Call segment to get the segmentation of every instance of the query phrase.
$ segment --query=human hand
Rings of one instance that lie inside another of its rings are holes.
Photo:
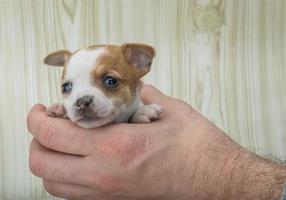
[[[199,199],[210,197],[214,199],[222,199],[238,195],[240,190],[235,188],[239,182],[241,161],[253,157],[252,154],[243,149],[205,118],[184,102],[166,96],[151,86],[144,86],[142,90],[142,99],[146,104],[157,103],[163,106],[164,111],[159,120],[148,124],[116,124],[94,129],[84,129],[77,126],[68,120],[51,118],[46,115],[44,106],[37,105],[33,108],[28,117],[28,127],[34,138],[31,144],[29,165],[32,172],[43,179],[46,190],[54,196],[71,199],[188,199],[192,198]],[[233,181],[234,176],[237,180]]]

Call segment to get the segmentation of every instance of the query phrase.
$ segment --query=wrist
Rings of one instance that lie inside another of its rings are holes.
[[[178,178],[176,186],[176,191],[182,199],[204,199],[208,197],[212,199],[221,199],[225,192],[225,181],[220,179],[224,179],[226,173],[231,170],[234,162],[238,154],[242,151],[242,148],[212,124],[208,124],[211,126],[198,126],[203,128],[195,131],[188,129],[183,136],[179,138],[179,146],[181,158],[180,164],[180,168],[178,171]]]
[[[286,180],[286,169],[285,167],[262,158],[244,149],[217,128],[213,127],[209,130],[207,135],[203,132],[198,135],[194,135],[187,137],[181,139],[181,148],[182,154],[185,160],[182,160],[182,166],[179,175],[180,179],[177,183],[177,191],[183,199],[205,199],[205,198],[220,199],[280,199],[282,191],[283,184]]]
[[[232,181],[233,177],[233,172],[236,165],[239,161],[240,156],[244,153],[244,149],[221,131],[214,126],[208,134],[208,141],[205,137],[206,142],[200,146],[197,152],[197,158],[192,162],[194,167],[192,171],[192,175],[191,186],[192,189],[191,196],[194,199],[205,199],[209,198],[214,199],[235,199],[232,195],[231,187],[229,187]]]
[[[208,158],[208,165],[201,161],[197,166],[196,175],[198,178],[193,180],[192,188],[193,190],[192,197],[195,199],[205,198],[220,199],[263,199],[261,200],[275,199],[280,200],[283,187],[283,184],[286,180],[286,167],[260,157],[253,153],[241,147],[231,140],[228,142],[223,142],[225,146],[210,146],[202,155],[201,160]]]
[[[283,187],[283,183],[285,183],[286,179],[286,167],[278,164],[271,161],[258,156],[251,152],[244,150],[240,155],[238,160],[235,163],[230,174],[232,175],[232,180],[230,183],[229,188],[231,188],[231,193],[232,197],[242,197],[245,199],[267,199],[280,200],[281,195]]]
[[[243,148],[210,122],[193,111],[189,113],[186,121],[182,120],[180,126],[177,126],[181,129],[174,132],[181,134],[176,134],[174,146],[170,156],[174,167],[170,177],[170,188],[167,195],[172,199],[246,199],[280,199],[282,191],[283,184],[286,180],[286,167],[262,158]]]

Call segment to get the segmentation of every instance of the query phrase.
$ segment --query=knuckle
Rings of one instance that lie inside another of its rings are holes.
[[[27,127],[29,131],[30,132],[31,132],[33,121],[33,114],[30,112],[27,116],[27,120],[26,118],[27,122]]]
[[[38,154],[34,152],[32,153],[30,153],[29,162],[29,166],[30,170],[33,174],[37,176],[41,176],[42,175],[43,167],[42,160],[41,162],[40,156],[36,155]]]
[[[56,196],[58,195],[57,187],[54,185],[56,184],[46,181],[45,180],[43,184],[45,189],[48,193],[53,195]]]
[[[33,127],[32,126],[34,123],[35,125],[35,120],[37,120],[37,118],[35,116],[35,110],[43,105],[39,104],[35,104],[37,105],[34,105],[28,114],[26,120],[28,130],[31,132]]]
[[[143,89],[147,90],[148,92],[154,90],[155,88],[153,85],[149,84],[145,84],[143,87]]]
[[[114,192],[114,191],[119,189],[120,187],[121,181],[118,177],[111,175],[98,175],[100,176],[95,176],[91,178],[90,177],[89,184],[90,186],[97,189],[98,190],[102,192],[107,193]]]
[[[186,102],[182,100],[177,98],[174,98],[170,100],[170,103],[174,105],[176,105],[175,108],[179,108],[184,109],[188,108],[189,106]]]

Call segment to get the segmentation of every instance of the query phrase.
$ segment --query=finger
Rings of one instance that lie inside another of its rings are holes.
[[[84,186],[73,184],[68,184],[44,180],[43,183],[46,191],[54,196],[59,197],[66,199],[73,199],[82,200],[89,199],[92,197],[94,198],[96,194],[94,190],[90,188]]]
[[[43,145],[51,149],[62,152],[71,154],[80,155],[88,155],[92,146],[92,138],[91,134],[92,130],[82,128],[78,126],[69,120],[54,118],[47,116],[45,109],[47,109],[42,105],[38,104],[33,107],[28,115],[27,119],[27,123],[28,129],[35,138]]]
[[[83,184],[85,183],[85,179],[84,174],[82,171],[85,167],[84,157],[67,154],[62,153],[53,151],[46,148],[39,143],[33,138],[30,148],[29,166],[32,173],[37,176],[46,179],[54,181],[66,183]]]
[[[144,104],[148,104],[155,103],[160,105],[164,105],[168,102],[169,98],[169,97],[164,94],[160,91],[151,85],[144,85],[141,90],[140,96],[142,101]]]

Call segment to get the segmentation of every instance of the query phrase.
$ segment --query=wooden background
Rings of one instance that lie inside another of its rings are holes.
[[[40,102],[45,104],[60,101],[60,69],[44,66],[41,59],[50,51],[61,48],[73,50],[92,44],[110,43],[119,44],[126,42],[143,42],[153,44],[157,50],[157,56],[151,73],[145,78],[146,82],[151,83],[169,95],[183,99],[199,110],[242,145],[263,155],[273,155],[281,159],[286,159],[286,11],[286,0],[80,0],[0,0],[0,195],[0,199],[23,200],[55,199],[44,192],[40,180],[30,174],[28,166],[28,154],[31,138],[26,129],[26,115],[33,104]]]

